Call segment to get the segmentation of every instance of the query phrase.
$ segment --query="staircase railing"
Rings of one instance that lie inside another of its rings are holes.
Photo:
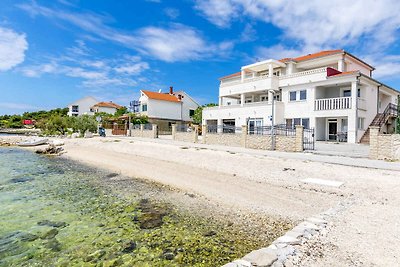
[[[397,117],[400,115],[399,113],[398,106],[392,103],[389,103],[382,114],[382,115],[377,122],[377,125],[380,127],[387,121],[390,116]]]

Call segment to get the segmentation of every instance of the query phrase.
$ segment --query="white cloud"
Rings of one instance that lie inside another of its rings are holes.
[[[253,41],[257,39],[258,38],[256,30],[255,30],[251,24],[247,23],[245,26],[244,30],[242,32],[240,37],[240,41],[245,42]]]
[[[0,27],[0,71],[5,71],[9,70],[14,67],[23,62],[25,58],[25,52],[28,48],[28,43],[25,34],[19,34],[11,29]]]
[[[141,62],[139,63],[133,64],[117,67],[115,69],[116,72],[119,73],[124,73],[132,75],[136,75],[147,69],[149,69],[149,64],[146,62]]]
[[[28,77],[37,78],[43,75],[62,75],[82,80],[83,87],[90,87],[94,88],[105,87],[112,88],[136,85],[139,78],[132,79],[132,76],[137,76],[145,71],[150,69],[150,65],[146,62],[142,60],[141,56],[124,54],[117,57],[110,58],[97,58],[90,54],[91,50],[87,49],[88,53],[82,53],[73,49],[67,48],[65,54],[51,57],[43,56],[36,61],[41,63],[33,64],[22,67],[16,70]]]
[[[4,102],[0,102],[0,108],[13,109],[22,110],[26,111],[29,110],[33,110],[38,109],[38,107],[28,104],[24,103],[20,103]]]
[[[227,28],[230,24],[231,20],[239,15],[238,5],[233,3],[233,1],[229,0],[197,0],[195,6],[196,9],[201,11],[206,18],[211,22],[216,25],[222,28]]]
[[[202,36],[200,32],[190,27],[180,24],[173,24],[169,27],[164,28],[151,26],[137,29],[132,33],[127,33],[118,29],[107,26],[106,22],[112,21],[112,18],[92,13],[77,13],[69,12],[59,9],[53,9],[39,5],[35,2],[28,4],[21,4],[17,6],[34,17],[40,15],[52,19],[62,20],[72,24],[91,34],[95,35],[109,41],[120,44],[128,48],[136,50],[143,54],[168,62],[197,60],[202,59],[209,59],[218,56],[223,56],[227,54],[232,43],[227,47],[228,42],[218,43],[212,43],[205,40]],[[78,43],[76,50],[79,52],[81,48]]]
[[[43,74],[48,73],[53,73],[57,71],[57,64],[53,62],[49,63],[47,63],[33,66],[27,67],[22,68],[21,71],[25,76],[30,77],[39,77]]]
[[[227,42],[216,44],[207,43],[201,36],[199,32],[192,28],[179,24],[175,24],[170,28],[166,29],[155,27],[148,27],[141,29],[138,33],[138,35],[141,40],[138,44],[143,53],[151,55],[156,58],[169,62],[195,60],[206,58],[208,58],[228,52],[231,47]]]
[[[282,30],[284,37],[298,42],[298,47],[343,47],[347,45],[357,45],[360,37],[368,39],[368,46],[372,45],[376,48],[386,47],[396,40],[396,33],[400,26],[400,2],[396,0],[359,0],[349,1],[345,0],[329,1],[311,0],[307,1],[299,0],[293,0],[289,3],[285,1],[267,0],[199,0],[195,6],[209,21],[220,27],[227,27],[239,16],[270,23]]]
[[[179,17],[180,13],[178,9],[174,8],[166,8],[165,7],[164,12],[168,17],[172,19],[177,19],[175,18]]]

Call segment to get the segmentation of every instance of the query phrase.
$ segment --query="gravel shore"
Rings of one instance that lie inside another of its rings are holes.
[[[164,144],[130,138],[65,139],[65,147],[67,153],[62,156],[79,162],[98,167],[130,177],[139,177],[169,188],[172,193],[165,197],[181,201],[183,208],[189,210],[194,208],[205,215],[210,214],[220,214],[222,219],[248,222],[249,227],[256,229],[263,228],[262,218],[271,218],[295,224],[309,217],[333,208],[334,212],[325,231],[297,247],[298,253],[290,258],[290,264],[297,266],[396,266],[400,265],[397,245],[400,239],[400,211],[397,207],[400,203],[400,173],[395,171],[353,167],[303,160],[278,158],[214,150],[211,146],[207,148],[180,145],[176,143]],[[309,178],[344,182],[340,187],[327,186],[302,182]],[[119,187],[121,194],[129,194],[129,186],[125,186],[128,181],[114,181]],[[264,225],[269,224],[267,219]],[[211,210],[219,212],[207,212]]]

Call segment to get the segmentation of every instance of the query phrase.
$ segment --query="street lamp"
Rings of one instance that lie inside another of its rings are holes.
[[[269,93],[272,94],[272,104],[271,127],[271,150],[275,150],[275,137],[274,120],[274,109],[275,95],[275,91],[273,90],[268,90]]]

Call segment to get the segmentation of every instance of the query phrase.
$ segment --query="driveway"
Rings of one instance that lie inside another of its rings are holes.
[[[369,152],[369,145],[363,144],[335,143],[337,142],[324,142],[320,141],[315,143],[315,150],[310,152],[312,153],[322,155],[343,156],[347,157],[358,158],[368,158]]]

